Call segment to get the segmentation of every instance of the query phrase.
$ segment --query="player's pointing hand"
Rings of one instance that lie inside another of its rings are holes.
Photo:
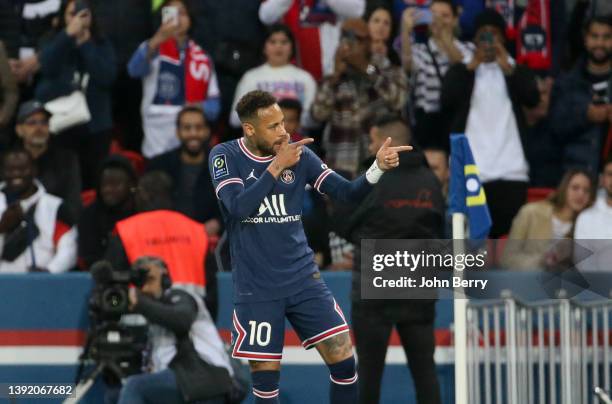
[[[388,137],[378,151],[376,155],[377,162],[378,166],[381,170],[388,170],[399,166],[399,152],[410,151],[414,148],[408,145],[400,146],[391,146],[391,137]]]
[[[306,138],[296,142],[288,144],[288,139],[282,143],[274,159],[268,168],[268,171],[276,178],[278,178],[281,172],[285,169],[293,166],[299,162],[303,149],[304,145],[314,142],[314,138]]]
[[[300,148],[303,146],[311,143],[315,141],[314,140],[313,138],[305,138],[301,140],[300,141],[291,143],[289,146],[292,147]]]

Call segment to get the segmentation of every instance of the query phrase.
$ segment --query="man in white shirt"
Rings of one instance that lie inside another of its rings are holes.
[[[493,222],[490,236],[494,238],[508,233],[514,216],[525,202],[529,178],[528,167],[521,139],[521,133],[526,124],[523,107],[532,108],[538,104],[540,96],[534,74],[527,67],[516,65],[505,48],[505,23],[502,16],[488,8],[476,18],[475,53],[470,63],[466,65],[461,63],[452,66],[443,80],[441,103],[451,120],[451,133],[466,133],[485,189]]]
[[[601,178],[601,184],[604,192],[598,198],[593,206],[583,211],[578,217],[575,225],[574,236],[577,245],[574,252],[574,261],[577,268],[582,271],[612,271],[612,156],[609,156],[604,166]]]
[[[48,272],[53,273],[65,272],[76,266],[77,256],[77,231],[70,211],[60,198],[47,193],[42,184],[35,179],[35,169],[33,159],[25,149],[14,149],[4,153],[2,165],[2,176],[5,182],[0,183],[0,273]]]

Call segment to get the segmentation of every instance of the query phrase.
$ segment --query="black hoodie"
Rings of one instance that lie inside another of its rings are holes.
[[[354,271],[360,272],[360,245],[362,239],[439,239],[443,237],[443,232],[445,209],[445,203],[440,182],[429,167],[422,152],[416,150],[411,152],[400,153],[400,166],[385,173],[373,189],[360,204],[348,220],[345,234],[355,246],[356,250],[354,255],[355,259]],[[353,277],[353,298],[358,298],[360,290],[360,273],[355,273]]]
[[[126,203],[120,207],[111,208],[105,205],[99,196],[100,190],[98,183],[97,192],[98,198],[90,205],[83,209],[78,224],[78,232],[79,236],[78,247],[79,266],[83,269],[87,269],[96,261],[102,259],[107,248],[108,242],[116,223],[136,213],[132,196],[132,203]],[[134,170],[130,162],[121,156],[113,155],[108,157],[102,165],[100,173],[110,167],[122,169],[131,177],[135,184],[137,180]]]

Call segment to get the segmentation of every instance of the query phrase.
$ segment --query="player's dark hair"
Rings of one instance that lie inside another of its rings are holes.
[[[176,127],[178,128],[180,125],[182,117],[187,113],[196,113],[201,115],[204,121],[206,127],[207,125],[208,127],[208,122],[206,118],[205,114],[203,110],[200,106],[194,105],[185,105],[179,112],[176,119]]]
[[[301,102],[299,100],[290,98],[285,98],[278,101],[278,105],[283,109],[287,109],[296,111],[298,114],[300,117],[303,109]]]
[[[259,110],[267,108],[277,103],[276,98],[267,92],[259,90],[255,90],[249,92],[242,97],[239,101],[236,108],[240,121],[243,122],[256,118]]]
[[[264,43],[268,41],[273,34],[279,33],[283,33],[289,40],[291,44],[291,54],[289,60],[293,59],[297,52],[295,37],[290,29],[286,24],[277,23],[272,25],[267,28],[266,33],[264,40]]]

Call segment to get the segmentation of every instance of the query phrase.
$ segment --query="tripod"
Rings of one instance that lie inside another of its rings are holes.
[[[79,381],[75,388],[74,396],[63,401],[63,404],[77,404],[85,395],[94,383],[97,378],[103,371],[107,370],[113,373],[119,380],[123,379],[122,371],[116,363],[112,360],[105,359],[99,362],[94,370],[86,377]],[[80,369],[78,373],[82,373]]]
[[[612,404],[612,400],[611,400],[606,391],[599,387],[596,387],[594,391],[595,394],[603,404]]]
[[[126,362],[133,363],[135,357],[134,352],[142,352],[142,347],[134,342],[133,336],[128,336],[127,328],[115,323],[108,323],[97,327],[93,327],[87,338],[81,355],[76,377],[75,397],[65,400],[63,404],[76,404],[82,399],[100,374],[112,375],[114,380],[120,382],[128,375],[132,373],[132,368],[124,366]],[[95,360],[96,368],[85,377],[82,377],[85,363],[89,359]],[[112,334],[112,338],[108,336]]]

